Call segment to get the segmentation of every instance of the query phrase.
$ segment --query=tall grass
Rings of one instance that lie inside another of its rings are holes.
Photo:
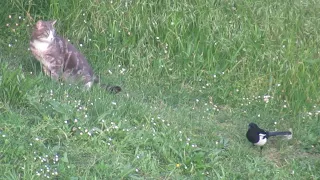
[[[320,176],[317,171],[319,147],[318,115],[319,95],[319,52],[318,48],[320,27],[318,21],[320,5],[315,1],[227,1],[187,0],[175,1],[165,0],[152,2],[123,0],[115,1],[89,0],[75,1],[10,0],[1,2],[0,39],[1,64],[10,64],[2,68],[0,76],[1,97],[0,112],[0,135],[4,135],[0,142],[4,144],[0,154],[0,173],[5,178],[41,179],[45,177],[68,179],[144,179],[203,179],[207,178],[244,179],[254,179],[258,174],[263,179],[306,178],[316,179]],[[88,92],[80,87],[52,81],[48,78],[41,76],[41,68],[28,50],[30,35],[33,26],[38,19],[57,19],[57,32],[72,42],[89,60],[95,71],[104,81],[122,86],[125,91],[115,96],[108,94],[97,87]],[[296,135],[292,141],[271,141],[264,158],[260,158],[256,149],[250,147],[244,138],[246,124],[251,121],[257,122],[269,129],[280,129],[293,128]]]
[[[135,71],[139,71],[140,76],[153,76],[157,78],[168,77],[183,82],[193,83],[204,79],[204,83],[216,81],[214,76],[223,76],[221,82],[217,83],[218,89],[212,89],[207,92],[217,94],[220,103],[235,99],[228,97],[237,89],[241,90],[241,96],[269,94],[285,99],[297,112],[305,106],[305,101],[317,101],[317,95],[318,79],[316,73],[320,70],[314,65],[318,62],[316,44],[318,31],[316,27],[318,12],[314,10],[316,6],[310,2],[304,3],[296,1],[292,4],[284,2],[259,2],[199,1],[190,2],[186,1],[175,2],[169,1],[150,2],[138,1],[87,1],[63,3],[59,1],[53,1],[48,4],[35,1],[27,3],[12,0],[13,7],[19,7],[19,13],[14,9],[5,12],[6,18],[13,10],[15,14],[29,14],[32,19],[25,17],[30,25],[39,19],[58,19],[58,29],[60,33],[72,39],[77,45],[83,44],[87,47],[83,50],[97,68],[107,66],[111,63],[123,65]],[[24,36],[29,37],[30,29],[27,34],[23,32],[19,40],[26,43],[28,39],[20,40]],[[26,32],[24,26],[17,30]]]

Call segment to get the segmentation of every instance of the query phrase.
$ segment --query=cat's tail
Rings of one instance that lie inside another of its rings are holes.
[[[120,86],[116,86],[105,84],[100,84],[100,86],[104,89],[105,89],[111,93],[114,94],[118,93],[122,90]]]
[[[101,85],[100,80],[99,78],[95,76],[94,79],[94,83],[98,83],[99,84],[101,88],[105,89],[111,93],[114,94],[118,93],[123,90],[121,88],[120,86],[116,86],[108,84],[102,84]]]

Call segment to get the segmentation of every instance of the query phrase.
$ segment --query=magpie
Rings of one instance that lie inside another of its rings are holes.
[[[250,123],[249,126],[249,128],[246,134],[247,139],[254,145],[256,146],[260,146],[260,155],[262,155],[262,151],[263,147],[266,143],[268,138],[271,136],[288,136],[291,140],[292,132],[288,131],[278,132],[272,132],[266,131],[258,127],[258,125],[254,123]]]

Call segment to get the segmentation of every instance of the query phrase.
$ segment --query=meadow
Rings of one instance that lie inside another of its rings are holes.
[[[2,0],[0,4],[0,119],[0,179],[68,179],[73,180],[90,179],[320,179],[320,92],[320,50],[320,3],[316,1],[285,0],[281,1],[273,0],[182,0],[178,1],[166,0],[155,1],[129,0],[70,0],[66,1],[52,0]],[[39,19],[48,20],[56,19],[57,33],[71,41],[88,59],[94,70],[104,83],[120,85],[123,91],[118,94],[111,94],[97,86],[88,91],[79,85],[56,82],[44,75],[39,64],[28,49],[33,25]],[[248,142],[245,136],[249,122],[253,122],[270,131],[293,129],[293,139],[272,138],[266,145],[261,156],[259,149]]]

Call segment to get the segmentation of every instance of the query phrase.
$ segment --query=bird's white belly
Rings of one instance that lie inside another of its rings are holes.
[[[259,141],[253,145],[259,146],[263,146],[267,141],[266,135],[264,134],[259,134]]]

